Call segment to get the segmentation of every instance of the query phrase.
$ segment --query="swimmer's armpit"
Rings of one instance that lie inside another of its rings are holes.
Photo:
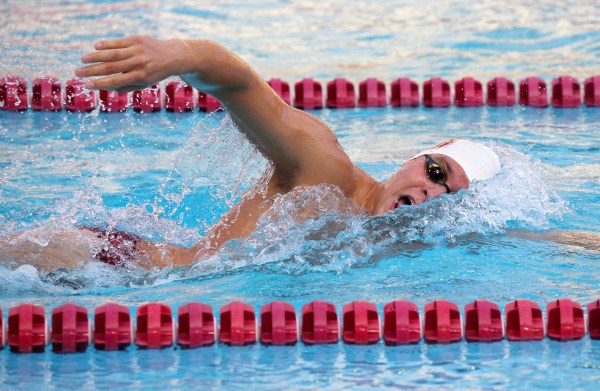
[[[559,244],[581,247],[593,251],[600,251],[600,233],[596,232],[575,231],[561,230],[555,230],[551,231],[540,232],[522,231],[511,231],[507,232],[507,236],[537,241],[550,241]]]

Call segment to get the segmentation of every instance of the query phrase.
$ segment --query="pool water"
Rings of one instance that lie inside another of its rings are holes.
[[[502,306],[520,297],[545,305],[565,296],[584,305],[600,297],[599,252],[578,247],[514,238],[505,232],[553,229],[600,232],[600,109],[537,109],[517,106],[508,108],[382,109],[326,110],[311,112],[331,125],[350,158],[377,179],[385,179],[416,152],[453,136],[481,140],[499,152],[504,171],[489,183],[415,207],[404,207],[377,219],[365,216],[333,189],[321,186],[280,198],[274,214],[265,217],[252,237],[232,242],[208,261],[177,269],[126,271],[95,262],[42,275],[27,267],[13,268],[7,261],[0,265],[0,306],[4,311],[21,303],[35,303],[49,309],[70,301],[90,309],[113,300],[134,309],[151,300],[177,307],[193,300],[210,304],[215,310],[236,299],[259,307],[273,300],[285,300],[299,309],[311,300],[328,300],[339,308],[355,299],[375,302],[381,314],[384,303],[398,299],[413,301],[421,311],[426,303],[439,299],[454,301],[460,308],[476,299],[487,299]],[[52,72],[66,81],[80,56],[98,38],[138,32],[161,36],[209,36],[240,52],[266,78],[279,76],[292,83],[307,75],[325,82],[340,75],[357,82],[374,75],[388,82],[402,75],[421,81],[434,75],[454,80],[469,74],[483,81],[501,75],[517,80],[533,73],[548,80],[566,72],[581,80],[597,73],[600,49],[596,24],[600,12],[592,6],[542,2],[533,8],[515,4],[502,8],[491,2],[432,2],[420,6],[403,1],[345,6],[345,2],[221,2],[217,4],[122,2],[55,2],[43,4],[6,2],[0,8],[7,28],[2,33],[0,71],[17,73],[31,80],[39,73]],[[82,225],[113,225],[151,239],[191,246],[269,166],[221,113],[43,113],[0,113],[0,236],[40,227],[47,231]],[[221,345],[186,351],[175,348],[153,351],[97,352],[92,348],[78,355],[19,355],[0,350],[0,384],[13,389],[201,388],[252,389],[317,388],[595,389],[600,379],[600,344],[587,338],[574,342],[472,343],[386,347],[382,342],[369,346],[344,345],[277,347],[251,346],[238,348]],[[304,201],[321,206],[309,220],[298,222]]]

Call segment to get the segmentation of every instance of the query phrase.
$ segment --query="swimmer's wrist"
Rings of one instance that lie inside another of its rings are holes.
[[[177,76],[193,72],[194,67],[195,69],[196,56],[193,49],[192,49],[187,41],[182,39],[171,39],[163,41],[168,49],[163,52],[166,57],[167,64],[165,70],[169,76]]]
[[[218,56],[218,49],[225,49],[215,42],[210,40],[202,39],[173,39],[167,41],[168,46],[175,47],[177,54],[174,55],[178,60],[177,70],[174,75],[178,75],[210,72],[212,67],[212,62],[211,58]]]
[[[180,76],[190,85],[206,93],[216,94],[242,91],[249,84],[249,80],[258,79],[258,77],[244,61],[219,43],[208,39],[195,39],[191,40],[177,40],[178,51],[178,57],[183,59],[172,69],[177,69],[177,73],[171,73],[171,76]]]

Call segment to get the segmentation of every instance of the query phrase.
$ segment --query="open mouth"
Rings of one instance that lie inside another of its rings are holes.
[[[399,207],[399,206],[408,205],[413,205],[413,202],[411,198],[407,196],[401,196],[393,203],[390,209],[391,210],[393,210]]]

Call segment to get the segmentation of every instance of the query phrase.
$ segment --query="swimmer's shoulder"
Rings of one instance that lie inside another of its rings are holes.
[[[288,106],[283,109],[283,121],[290,128],[284,142],[288,147],[284,149],[291,155],[284,159],[273,159],[274,167],[278,186],[284,191],[300,185],[306,186],[324,184],[330,184],[340,187],[345,193],[353,188],[356,176],[355,167],[347,154],[341,146],[333,130],[323,121],[306,112]]]
[[[327,149],[323,149],[321,154],[312,161],[306,162],[303,170],[298,175],[294,184],[297,185],[314,185],[327,184],[337,186],[348,196],[353,193],[359,178],[363,172],[355,166],[343,150],[334,147]]]

